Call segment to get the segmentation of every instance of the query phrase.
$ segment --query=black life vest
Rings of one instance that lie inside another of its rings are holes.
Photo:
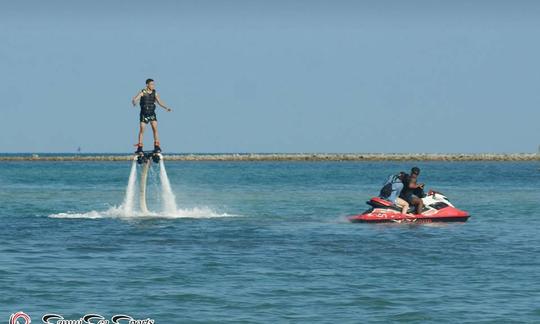
[[[148,92],[147,88],[142,90],[143,95],[141,96],[140,101],[141,113],[152,113],[154,112],[156,107],[155,103],[156,99],[156,91],[152,89],[152,92]]]
[[[404,191],[408,190],[409,188],[409,187],[411,180],[411,175],[407,174],[405,174],[405,176],[403,178],[404,187]]]
[[[404,177],[403,181],[404,187],[400,196],[403,198],[407,198],[412,194],[416,195],[417,197],[421,198],[425,197],[425,195],[423,189],[419,188],[412,189],[410,188],[409,187],[413,176],[408,174]]]

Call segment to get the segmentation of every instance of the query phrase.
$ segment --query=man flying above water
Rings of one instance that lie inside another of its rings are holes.
[[[135,107],[137,100],[140,100],[140,127],[136,153],[140,155],[143,151],[143,137],[146,124],[150,123],[152,128],[154,140],[154,153],[160,153],[161,151],[157,127],[157,120],[155,112],[156,105],[155,104],[157,101],[157,104],[169,112],[173,111],[163,103],[155,89],[155,84],[153,79],[146,79],[146,87],[139,92],[136,96],[132,98],[132,103]]]

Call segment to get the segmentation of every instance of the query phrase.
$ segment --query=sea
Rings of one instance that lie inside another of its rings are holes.
[[[56,319],[79,320],[89,313],[109,321],[116,315],[124,315],[137,323],[224,323],[540,323],[540,162],[284,162],[168,161],[161,165],[150,162],[145,196],[148,212],[141,211],[142,165],[126,162],[44,162],[36,161],[0,162],[0,322],[8,322],[11,314],[21,311],[29,315],[34,323],[42,323],[43,315],[54,314]],[[420,182],[446,195],[455,206],[472,214],[466,223],[438,224],[351,224],[346,216],[362,213],[368,207],[365,202],[377,193],[388,175],[410,170],[414,165],[421,168]],[[116,323],[132,323],[126,319]]]

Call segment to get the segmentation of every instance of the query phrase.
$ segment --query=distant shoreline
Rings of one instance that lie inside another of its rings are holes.
[[[168,154],[164,153],[165,159],[169,161],[281,161],[540,161],[540,154],[530,153],[519,153],[497,154],[493,153],[463,154],[456,153],[450,154],[417,153],[412,154],[398,153],[240,153],[236,154],[232,153],[216,154]],[[0,155],[0,161],[56,161],[60,162],[65,161],[128,161],[133,159],[133,155],[125,154],[60,154],[49,153],[45,154],[4,154]]]

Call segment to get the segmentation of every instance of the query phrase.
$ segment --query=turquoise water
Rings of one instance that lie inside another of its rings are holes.
[[[412,163],[375,162],[371,163],[275,162],[170,162],[165,165],[180,209],[174,217],[116,217],[113,211],[123,201],[130,168],[129,162],[2,162],[0,170],[0,321],[7,321],[10,313],[23,310],[37,322],[44,313],[55,313],[74,319],[93,312],[109,317],[115,314],[128,314],[136,318],[153,318],[158,323],[196,323],[315,322],[338,323],[380,322],[540,322],[540,163],[479,162],[447,163],[442,162],[414,163],[422,169],[422,179],[431,187],[445,193],[456,206],[472,213],[471,219],[466,224],[432,225],[376,225],[347,223],[345,216],[364,211],[366,199],[378,191],[381,183],[389,173],[410,169]],[[150,207],[158,205],[158,187],[153,169],[148,186]]]

